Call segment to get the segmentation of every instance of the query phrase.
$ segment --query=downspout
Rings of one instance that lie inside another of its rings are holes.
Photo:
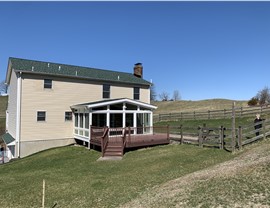
[[[20,72],[18,73],[17,84],[17,106],[16,123],[16,135],[17,151],[17,158],[20,158],[20,141],[21,131],[20,133],[21,127],[21,86],[22,82],[21,78],[22,72]]]

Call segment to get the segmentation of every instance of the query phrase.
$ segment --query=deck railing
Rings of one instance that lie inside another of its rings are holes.
[[[105,151],[108,144],[109,138],[109,128],[107,127],[105,127],[104,133],[101,138],[101,145],[102,157],[104,157]]]
[[[109,139],[112,141],[120,143],[121,142],[123,146],[123,150],[125,147],[127,142],[131,143],[132,141],[131,142],[132,138],[134,140],[136,136],[145,135],[152,135],[161,134],[165,135],[168,140],[170,136],[169,133],[170,131],[169,126],[158,126],[152,127],[154,126],[148,127],[128,127],[122,128],[120,127],[116,128],[100,127],[90,126],[91,140],[97,144],[100,144],[102,148],[106,148]]]

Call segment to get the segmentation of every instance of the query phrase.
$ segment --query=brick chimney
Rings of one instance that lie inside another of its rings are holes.
[[[136,63],[134,66],[134,76],[141,78],[142,78],[143,72],[143,68],[142,63]]]

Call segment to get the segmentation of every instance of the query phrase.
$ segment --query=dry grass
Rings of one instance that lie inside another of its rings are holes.
[[[8,100],[8,96],[0,96],[0,118],[3,117],[7,116],[5,114],[7,107]]]
[[[232,107],[232,102],[235,102],[237,107],[247,107],[247,101],[238,101],[223,99],[208,99],[210,100],[190,101],[181,100],[179,101],[160,101],[152,102],[152,104],[158,107],[154,112],[154,114],[166,113],[181,112],[188,112],[197,111],[197,112],[201,111],[216,110],[231,109]]]
[[[247,147],[244,153],[232,160],[217,165],[211,168],[198,171],[165,183],[150,190],[146,193],[142,193],[140,197],[126,204],[122,207],[201,207],[270,207],[270,192],[269,188],[270,184],[270,151],[270,142],[269,140]]]

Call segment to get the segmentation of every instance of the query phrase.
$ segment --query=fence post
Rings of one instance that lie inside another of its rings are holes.
[[[233,102],[232,107],[232,142],[231,140],[232,152],[236,151],[235,150],[235,142],[236,144],[235,139],[235,102]]]
[[[180,126],[180,144],[183,144],[183,134],[182,123]]]
[[[195,110],[194,112],[194,121],[196,119]]]
[[[239,126],[238,131],[238,142],[239,150],[242,150],[242,128],[243,127]]]
[[[210,110],[208,110],[208,121],[210,118]]]
[[[224,130],[223,126],[220,126],[220,149],[224,149]]]
[[[199,142],[199,146],[202,147],[203,147],[203,141],[202,128],[200,127],[198,127],[199,133],[199,139],[198,137]]]
[[[263,138],[265,141],[266,137],[266,126],[265,121],[264,119],[262,123],[263,127]]]

